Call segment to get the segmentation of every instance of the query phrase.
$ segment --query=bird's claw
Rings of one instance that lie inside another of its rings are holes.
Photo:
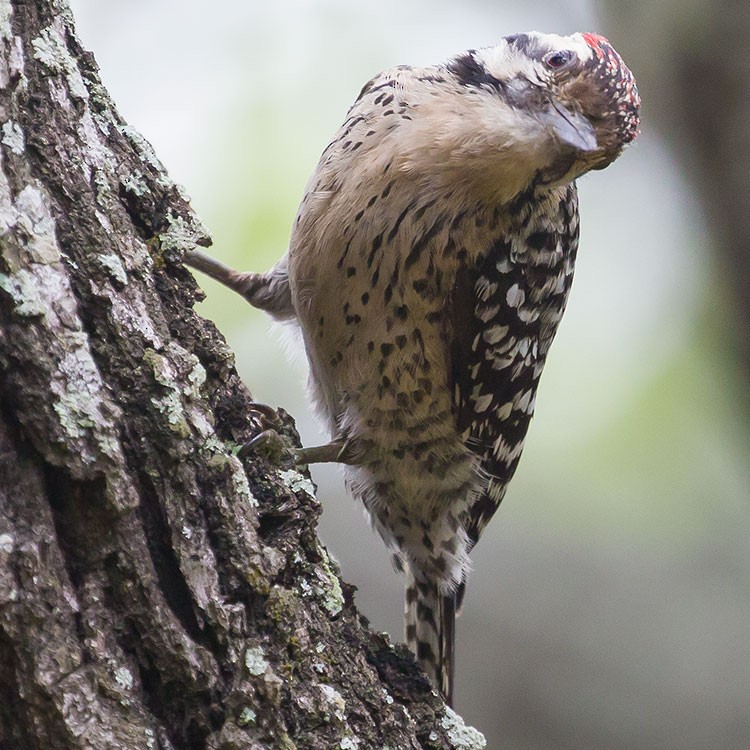
[[[250,411],[261,426],[262,430],[273,429],[280,429],[282,425],[281,419],[277,410],[263,403],[253,401],[250,406]]]
[[[238,452],[238,456],[243,459],[253,455],[258,455],[263,457],[275,464],[283,463],[285,458],[290,458],[294,461],[295,451],[290,440],[280,433],[273,429],[267,429],[258,434],[242,445]]]
[[[290,427],[288,416],[283,410],[277,410],[265,404],[253,401],[249,406],[249,417],[257,425],[258,433],[241,445],[237,453],[240,458],[245,459],[252,455],[257,455],[265,458],[272,463],[286,463],[294,460],[295,443],[298,439],[292,423]]]

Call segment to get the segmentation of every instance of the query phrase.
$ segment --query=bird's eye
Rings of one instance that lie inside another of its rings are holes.
[[[561,50],[548,53],[543,59],[544,64],[551,70],[558,70],[569,64],[574,59],[574,53],[569,50]]]

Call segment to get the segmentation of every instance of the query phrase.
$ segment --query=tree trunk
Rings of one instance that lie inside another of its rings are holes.
[[[233,356],[213,325],[191,310],[200,292],[180,262],[182,250],[211,242],[185,198],[167,176],[148,144],[119,117],[100,81],[92,55],[80,49],[67,5],[60,0],[0,0],[0,160],[0,725],[1,748],[416,748],[483,747],[482,737],[446,708],[403,647],[393,648],[384,636],[369,632],[314,531],[320,508],[309,479],[288,465],[238,457],[236,448],[259,430],[249,394],[235,371]],[[296,437],[290,419],[283,430]]]

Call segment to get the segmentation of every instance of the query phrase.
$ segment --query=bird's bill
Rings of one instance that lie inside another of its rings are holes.
[[[586,117],[579,113],[568,109],[558,102],[551,100],[548,108],[542,111],[539,116],[540,121],[546,126],[552,130],[555,136],[560,142],[581,152],[591,152],[597,150],[596,134],[592,125]]]

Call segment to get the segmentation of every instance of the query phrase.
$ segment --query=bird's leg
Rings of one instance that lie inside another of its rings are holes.
[[[184,263],[200,271],[249,300],[248,294],[255,291],[259,274],[250,272],[242,273],[235,270],[203,252],[196,248],[186,251],[184,257]]]
[[[348,441],[333,441],[327,444],[305,448],[292,448],[291,453],[294,464],[298,466],[320,463],[338,463],[351,464],[353,460]],[[239,452],[240,457],[246,457],[252,453],[260,451],[271,456],[284,450],[284,438],[274,429],[265,429],[242,446]]]
[[[202,272],[240,295],[251,305],[268,313],[277,320],[289,320],[295,318],[296,314],[292,301],[287,270],[287,258],[286,254],[268,273],[238,272],[194,247],[184,254],[184,263]]]
[[[290,453],[295,466],[329,462],[349,464],[353,463],[353,453],[350,440],[341,439],[334,440],[326,444],[304,448],[289,447],[291,438],[283,434],[284,430],[283,422],[278,412],[271,407],[254,401],[251,406],[251,410],[256,413],[262,431],[242,445],[239,451],[240,457],[245,457],[257,451],[264,453],[271,457],[276,454],[285,453]]]
[[[337,463],[350,464],[354,462],[349,441],[345,440],[335,440],[327,444],[299,449],[295,451],[295,461],[298,465],[302,464],[325,463],[332,462]]]
[[[273,313],[283,313],[278,317],[289,317],[285,304],[279,305],[278,300],[286,300],[288,293],[284,265],[280,266],[276,274],[241,273],[195,248],[185,252],[184,260],[186,264],[200,271],[244,297],[249,303]],[[264,429],[241,447],[238,455],[245,457],[257,451],[261,451],[271,457],[280,455],[285,449],[284,438],[278,429],[281,425],[277,412],[269,406],[255,402],[251,407],[259,416],[259,420]],[[307,448],[291,449],[295,464],[302,465],[317,463],[352,463],[349,441],[334,441],[327,444]],[[275,302],[273,306],[267,304],[266,297]],[[276,294],[269,294],[267,290],[276,290]]]
[[[270,273],[264,274],[238,272],[195,248],[185,252],[184,262],[239,294],[253,305],[269,312],[277,318],[287,318],[295,316],[289,290],[285,259],[281,261]],[[257,451],[264,453],[270,458],[278,457],[289,450],[281,433],[281,422],[276,411],[266,405],[254,403],[251,408],[258,413],[260,422],[263,429],[240,448],[239,455],[245,457]],[[291,450],[295,465],[331,462],[352,463],[349,441],[334,441],[329,444]]]

